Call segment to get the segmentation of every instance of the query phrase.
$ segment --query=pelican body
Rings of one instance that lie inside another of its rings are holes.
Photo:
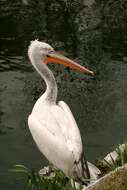
[[[84,168],[83,163],[83,150],[81,137],[79,129],[74,118],[70,109],[66,103],[62,101],[57,102],[57,85],[53,74],[47,65],[50,62],[62,64],[78,71],[93,74],[93,72],[80,65],[69,59],[64,56],[57,53],[55,51],[49,44],[36,40],[31,42],[28,51],[28,55],[31,62],[34,67],[44,80],[46,84],[46,91],[36,102],[31,113],[28,118],[28,123],[30,131],[35,142],[41,153],[56,167],[64,172],[66,176],[70,177],[76,180],[81,179],[90,175],[85,171],[89,168]]]

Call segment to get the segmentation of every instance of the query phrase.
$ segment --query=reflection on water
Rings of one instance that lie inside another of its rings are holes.
[[[0,55],[0,69],[1,73],[3,71],[10,71],[8,70],[13,71],[14,69],[14,71],[18,70],[23,71],[31,71],[31,66],[25,63],[24,62],[24,58],[21,56],[7,56],[6,54],[4,55]]]
[[[85,149],[88,159],[94,161],[96,157],[109,151],[110,147],[115,144],[122,142],[126,138],[127,130],[126,126],[127,120],[127,66],[127,58],[124,49],[121,48],[118,52],[114,50],[115,45],[106,41],[106,45],[102,43],[106,34],[99,28],[101,20],[99,9],[92,7],[94,0],[89,4],[87,0],[84,6],[82,1],[75,1],[65,4],[65,1],[48,1],[42,2],[33,0],[17,1],[13,4],[5,0],[0,2],[0,6],[1,14],[0,19],[1,23],[0,34],[0,120],[0,148],[1,152],[0,161],[0,184],[1,188],[6,190],[13,189],[26,189],[22,185],[16,182],[8,170],[13,164],[21,163],[26,165],[31,168],[40,168],[46,161],[37,149],[31,137],[27,124],[27,118],[36,100],[45,90],[45,85],[36,72],[33,72],[33,69],[27,58],[27,48],[31,39],[38,38],[49,42],[57,49],[66,51],[66,55],[70,57],[76,58],[79,63],[83,64],[96,72],[96,76],[92,77],[71,71],[60,66],[53,66],[51,63],[50,68],[52,69],[57,81],[59,89],[58,100],[63,100],[67,102],[73,113],[80,128]],[[120,47],[125,47],[121,45],[124,42],[121,42]]]

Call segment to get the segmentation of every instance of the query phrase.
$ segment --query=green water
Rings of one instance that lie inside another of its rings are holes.
[[[15,176],[7,171],[15,164],[20,163],[32,168],[39,169],[47,163],[44,157],[41,155],[33,141],[27,125],[27,118],[36,100],[45,89],[44,83],[32,68],[27,56],[27,48],[32,39],[39,39],[48,42],[58,50],[64,51],[64,54],[84,65],[96,72],[96,76],[92,77],[70,71],[60,66],[56,66],[50,65],[56,78],[59,89],[58,100],[63,100],[68,103],[75,117],[81,132],[83,142],[86,154],[88,159],[94,162],[97,157],[108,152],[113,145],[123,142],[127,136],[127,67],[126,46],[124,33],[118,33],[118,31],[112,34],[105,30],[100,24],[102,18],[97,5],[91,9],[92,1],[83,6],[82,1],[60,1],[46,1],[41,3],[40,1],[15,1],[15,3],[6,0],[0,1],[0,12],[1,10],[0,21],[1,25],[0,32],[0,189],[8,190],[12,189],[14,190],[27,189],[23,183],[15,180]],[[102,27],[101,30],[98,26]]]

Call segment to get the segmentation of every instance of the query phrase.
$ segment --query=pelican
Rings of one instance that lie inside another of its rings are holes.
[[[31,62],[34,67],[44,80],[46,84],[46,91],[36,102],[31,113],[28,118],[28,125],[33,138],[37,146],[42,154],[56,167],[64,172],[66,176],[78,181],[84,178],[88,178],[91,174],[91,169],[89,173],[88,164],[91,168],[91,164],[86,163],[83,158],[83,149],[81,137],[79,129],[74,118],[70,109],[67,104],[63,101],[57,102],[57,85],[53,74],[47,65],[50,62],[55,63],[62,64],[73,69],[84,73],[88,73],[94,76],[94,72],[80,65],[66,57],[57,53],[49,44],[36,40],[32,41],[28,49],[28,55]]]

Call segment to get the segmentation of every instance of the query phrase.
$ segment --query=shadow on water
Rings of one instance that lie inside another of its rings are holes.
[[[79,73],[74,72],[62,67],[50,65],[56,78],[59,89],[58,100],[65,100],[71,108],[81,131],[83,142],[85,146],[85,150],[88,159],[94,161],[96,157],[109,151],[111,146],[122,142],[126,139],[127,133],[126,122],[127,124],[127,69],[126,42],[127,36],[125,31],[126,25],[125,19],[126,15],[126,6],[124,1],[120,1],[120,6],[111,0],[106,1],[94,0],[88,1],[76,0],[72,1],[56,0],[50,1],[28,0],[16,1],[13,3],[7,0],[0,1],[0,21],[1,25],[0,32],[0,148],[1,152],[0,161],[0,185],[4,190],[13,189],[26,189],[22,185],[15,181],[11,174],[7,171],[14,164],[21,163],[26,165],[31,168],[40,168],[46,162],[35,146],[27,126],[27,118],[36,100],[45,90],[45,85],[29,63],[27,56],[27,47],[32,39],[39,39],[48,42],[57,49],[66,52],[63,54],[75,59],[80,63],[88,67],[96,73],[95,77],[85,76]]]

